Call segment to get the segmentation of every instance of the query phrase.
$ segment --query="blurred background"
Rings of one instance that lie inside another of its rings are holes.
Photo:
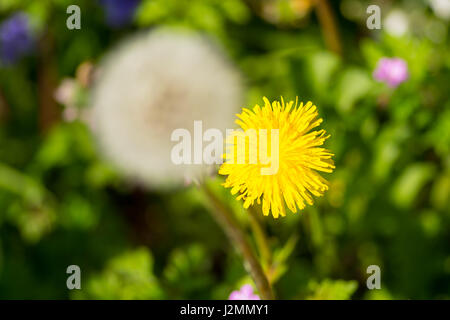
[[[261,218],[273,255],[274,290],[279,299],[450,299],[450,59],[448,25],[450,17],[450,0],[371,1],[275,0],[45,0],[41,1],[0,0],[0,299],[227,299],[231,291],[250,281],[240,258],[209,214],[201,193],[191,183],[168,190],[149,189],[132,183],[103,157],[90,128],[89,111],[90,93],[101,59],[129,36],[163,26],[189,30],[206,35],[215,41],[243,77],[244,107],[260,103],[263,96],[315,102],[324,121],[322,127],[332,134],[325,146],[335,154],[336,171],[323,177],[330,181],[330,190],[299,214],[288,213],[286,217],[275,220],[270,217]],[[403,59],[407,64],[408,78],[399,85],[390,86],[372,75],[382,57]],[[224,200],[229,202],[242,224],[250,235],[249,220],[241,205],[225,189],[218,187]],[[81,30],[68,30],[66,7],[75,3],[81,8]],[[381,290],[368,290],[366,284],[368,265],[378,265],[381,270]],[[68,290],[66,268],[73,264],[81,267],[81,290]],[[376,4],[381,8],[381,29],[369,30],[367,7]],[[224,177],[215,177],[213,182],[220,185]]]

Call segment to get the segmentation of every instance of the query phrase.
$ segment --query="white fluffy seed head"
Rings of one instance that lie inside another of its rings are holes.
[[[209,128],[218,128],[225,134],[225,129],[233,127],[234,114],[242,103],[242,83],[239,75],[233,66],[212,43],[201,36],[195,34],[170,31],[156,31],[149,34],[139,35],[119,46],[100,66],[100,75],[94,87],[92,98],[94,132],[105,155],[128,176],[152,188],[164,188],[182,184],[188,179],[196,178],[209,169],[204,165],[175,165],[171,159],[171,151],[176,142],[171,141],[171,133],[178,128],[184,128],[191,132],[193,150],[193,127],[195,119],[203,122],[203,131]]]

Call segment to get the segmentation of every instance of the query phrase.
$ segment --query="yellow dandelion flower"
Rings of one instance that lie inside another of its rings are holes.
[[[273,217],[285,216],[285,204],[294,214],[299,209],[305,209],[305,203],[313,205],[313,196],[321,196],[328,188],[327,181],[319,175],[318,171],[331,173],[335,167],[332,158],[333,154],[325,148],[320,147],[329,136],[323,129],[311,131],[322,123],[322,119],[318,117],[317,107],[310,102],[305,104],[291,101],[286,104],[281,96],[281,102],[275,101],[271,104],[269,100],[264,97],[264,108],[257,105],[251,110],[244,108],[242,113],[237,115],[239,119],[235,122],[243,129],[234,131],[227,138],[227,148],[219,174],[227,176],[224,186],[231,189],[232,194],[238,194],[237,200],[243,199],[245,209],[254,204],[255,199],[259,205],[262,199],[262,209],[265,216],[272,212]],[[268,168],[276,168],[272,172],[267,173]]]

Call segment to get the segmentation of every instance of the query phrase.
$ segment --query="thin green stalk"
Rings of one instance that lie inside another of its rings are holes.
[[[250,224],[254,234],[258,248],[259,252],[264,263],[268,267],[270,267],[272,263],[272,255],[267,237],[263,229],[259,220],[258,214],[255,209],[252,205],[247,211],[249,214]]]
[[[323,35],[325,39],[326,44],[329,49],[339,55],[342,55],[342,48],[338,28],[332,10],[331,6],[327,0],[315,0],[315,7],[319,22],[321,26]]]
[[[209,187],[204,184],[200,187],[207,197],[213,209],[209,211],[222,228],[232,243],[241,255],[244,260],[244,266],[251,276],[259,292],[262,299],[267,300],[273,300],[274,296],[271,287],[263,270],[258,260],[245,236],[243,231],[228,208],[220,201]]]

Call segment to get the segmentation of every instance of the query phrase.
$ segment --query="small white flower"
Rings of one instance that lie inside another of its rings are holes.
[[[436,16],[437,16],[445,20],[449,20],[450,18],[450,0],[429,0],[431,8],[432,8]]]
[[[386,18],[384,22],[384,27],[387,32],[388,33],[394,36],[401,36],[405,35],[408,31],[409,27],[409,19],[407,15],[404,11],[397,9],[390,11]]]
[[[100,67],[100,76],[94,87],[92,100],[94,129],[103,150],[110,159],[129,176],[151,187],[161,188],[176,185],[182,185],[186,178],[190,179],[205,171],[204,165],[174,165],[171,160],[171,150],[175,143],[171,141],[171,132],[178,128],[185,128],[193,134],[193,125],[195,120],[203,120],[203,130],[214,128],[222,130],[233,127],[233,117],[241,103],[242,91],[241,81],[238,73],[217,48],[203,37],[190,33],[179,33],[167,31],[157,31],[149,34],[136,36],[115,50]]]
[[[57,89],[55,90],[54,95],[54,99],[59,103],[66,106],[72,106],[74,105],[74,101],[76,90],[76,83],[75,79],[71,78],[66,78],[61,81],[61,82]]]

